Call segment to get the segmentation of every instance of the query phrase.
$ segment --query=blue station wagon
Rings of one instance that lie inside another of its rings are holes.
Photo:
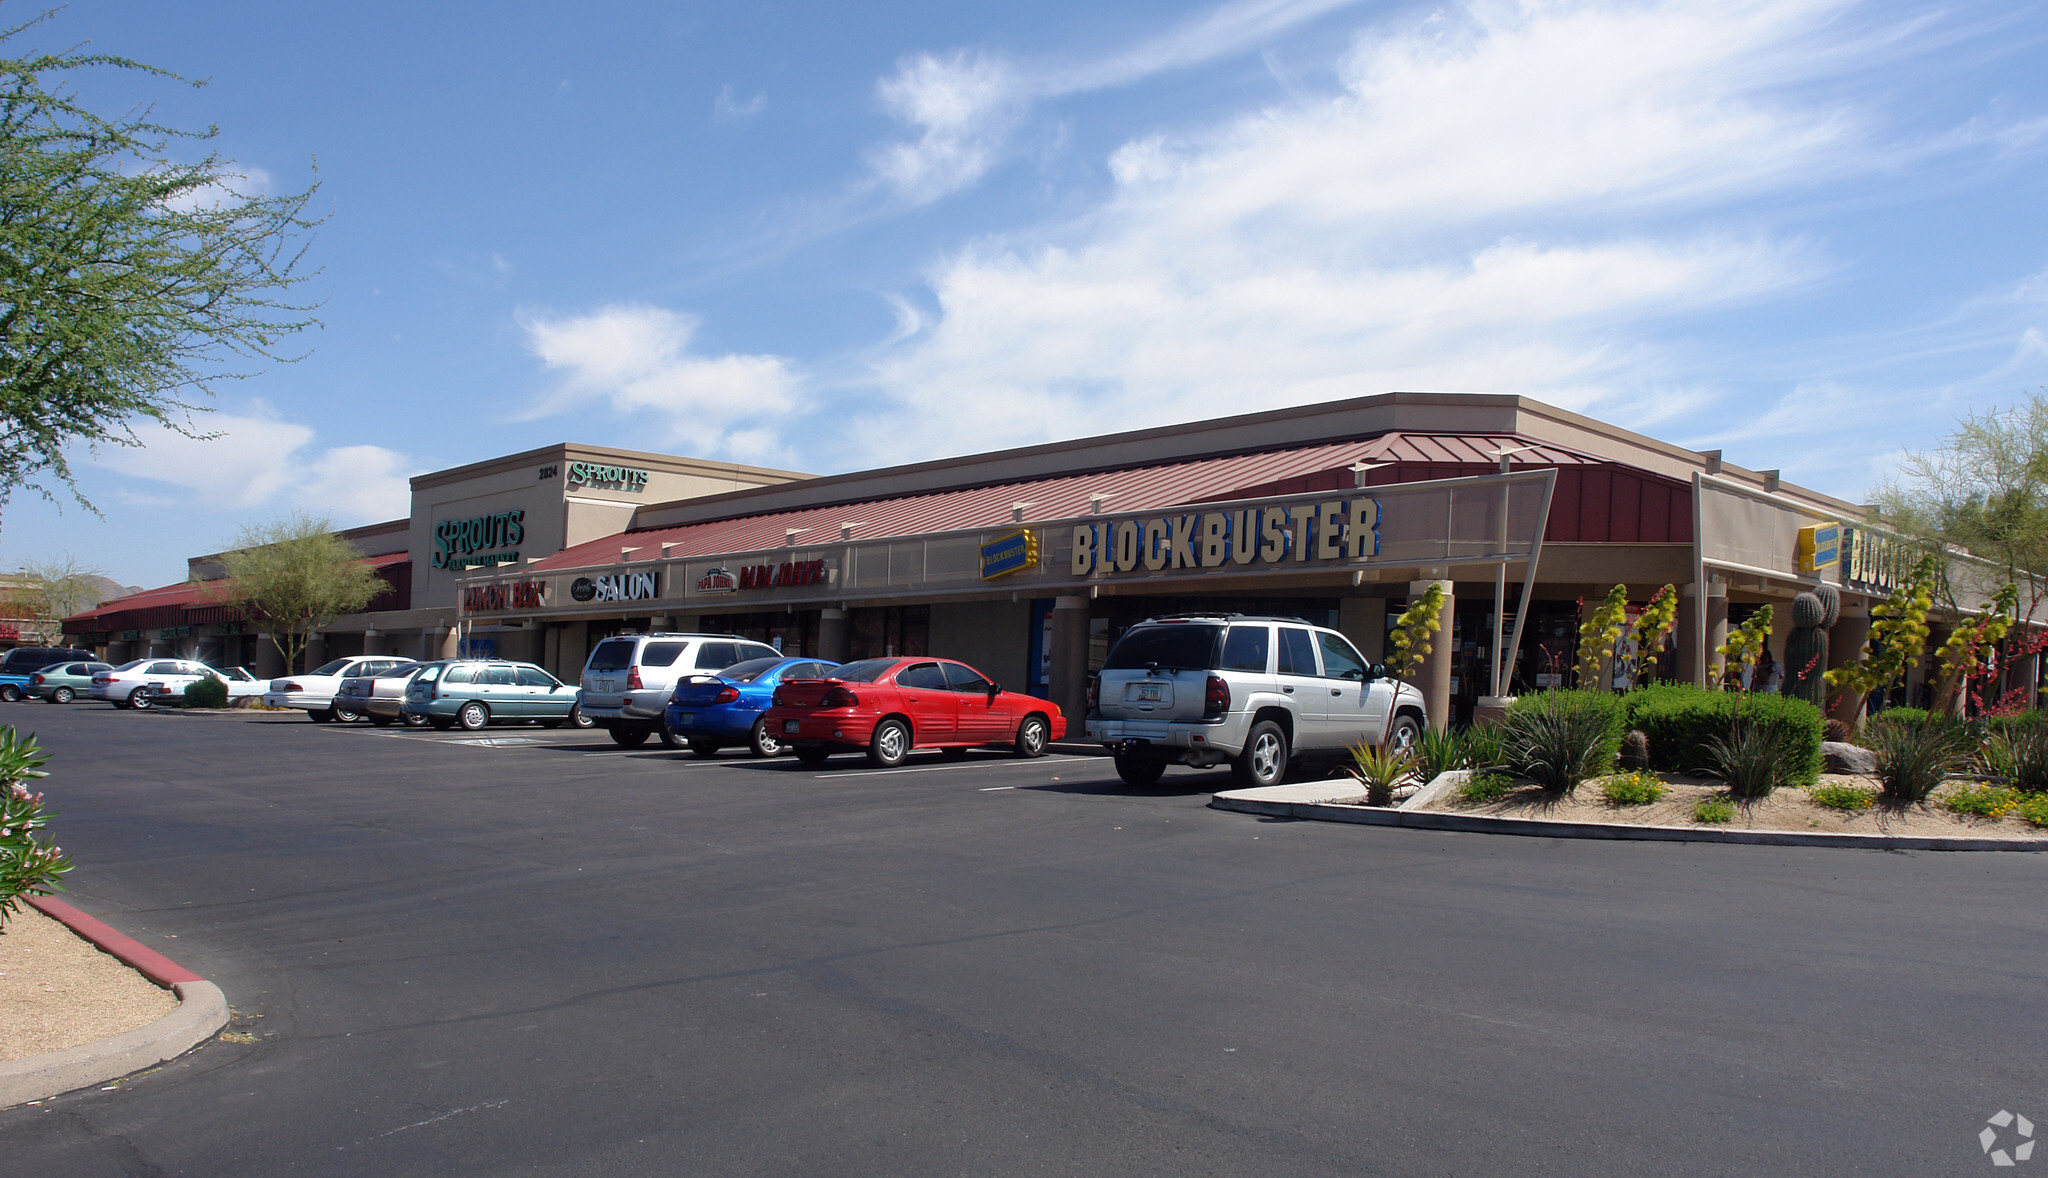
[[[401,712],[406,718],[420,717],[437,729],[461,728],[474,731],[496,722],[537,722],[544,727],[557,727],[575,718],[576,690],[534,664],[493,660],[461,660],[423,667],[406,686]]]

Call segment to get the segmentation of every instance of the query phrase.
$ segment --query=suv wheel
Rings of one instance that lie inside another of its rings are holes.
[[[1261,787],[1279,784],[1286,772],[1289,751],[1286,734],[1275,721],[1267,720],[1253,724],[1242,752],[1233,762],[1233,774],[1237,783],[1244,787]]]
[[[1396,755],[1413,752],[1421,740],[1422,734],[1421,726],[1412,715],[1401,715],[1396,719],[1387,739],[1386,746],[1387,751]]]
[[[645,743],[650,733],[648,729],[632,727],[614,726],[609,729],[610,734],[615,743],[623,747],[630,748],[637,747]]]
[[[1158,757],[1129,754],[1119,752],[1114,754],[1114,764],[1118,775],[1126,784],[1137,787],[1147,787],[1155,784],[1161,779],[1167,766],[1166,761]]]
[[[463,730],[472,731],[482,730],[488,725],[490,717],[487,707],[480,702],[470,701],[462,706],[457,715],[457,722]]]
[[[901,764],[910,750],[911,738],[909,729],[902,720],[891,719],[885,721],[874,730],[867,752],[867,757],[870,764],[878,768],[892,768]]]

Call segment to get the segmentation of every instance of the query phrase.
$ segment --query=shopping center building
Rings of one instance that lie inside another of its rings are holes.
[[[1370,658],[1382,655],[1390,619],[1433,583],[1447,590],[1446,626],[1420,676],[1435,717],[1464,720],[1485,700],[1563,681],[1573,661],[1581,603],[1623,582],[1638,605],[1669,583],[1681,594],[1679,623],[1658,673],[1699,683],[1729,626],[1775,601],[1774,651],[1783,652],[1793,594],[1824,581],[1839,585],[1844,606],[1829,649],[1837,665],[1860,650],[1870,612],[1906,572],[1907,545],[1870,523],[1870,510],[1731,463],[1515,395],[1398,393],[823,477],[587,446],[559,445],[414,478],[411,517],[346,533],[390,585],[371,609],[329,625],[310,661],[356,651],[431,656],[467,651],[536,661],[572,681],[594,642],[616,632],[660,630],[731,632],[835,660],[893,653],[951,655],[1079,714],[1088,679],[1121,629],[1156,614],[1220,611],[1297,616],[1344,630]],[[182,653],[275,672],[236,616],[215,562],[194,558],[194,581],[110,603],[67,623],[67,632],[117,658]],[[1957,555],[1951,575],[1989,586],[1993,571]]]

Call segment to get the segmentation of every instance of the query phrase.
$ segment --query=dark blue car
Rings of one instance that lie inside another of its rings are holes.
[[[789,749],[760,722],[776,689],[786,679],[816,679],[840,665],[833,661],[800,658],[760,659],[737,663],[714,674],[687,675],[677,681],[664,714],[664,743],[674,746],[685,742],[699,756],[713,756],[724,746],[746,744],[756,756],[769,757]]]

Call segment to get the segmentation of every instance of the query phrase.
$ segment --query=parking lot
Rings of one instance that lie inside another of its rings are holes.
[[[2030,1016],[2043,980],[2042,858],[1524,840],[1251,819],[1205,808],[1224,775],[1174,769],[1156,788],[1132,790],[1098,757],[916,754],[898,770],[619,747],[601,733],[498,726],[478,734],[311,724],[299,715],[188,716],[21,703],[0,711],[49,747],[59,839],[79,861],[70,899],[220,983],[245,1034],[118,1085],[0,1114],[11,1164],[44,1173],[1096,1173],[1948,1173],[1986,1166],[1975,1134],[1999,1108],[2043,1116],[2042,1036]]]

